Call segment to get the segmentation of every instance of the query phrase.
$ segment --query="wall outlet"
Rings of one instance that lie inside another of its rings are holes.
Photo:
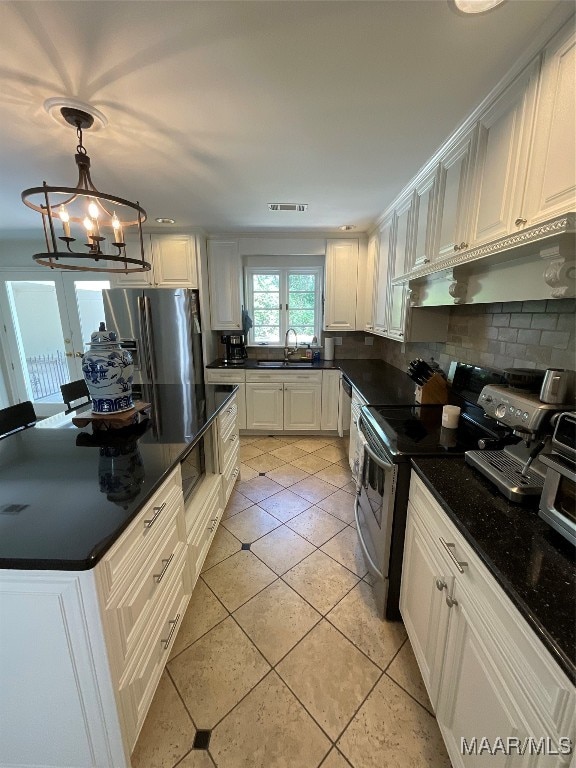
[[[336,346],[341,346],[342,344],[342,337],[333,337],[335,347]]]
[[[374,342],[374,338],[371,336],[365,336],[364,339],[364,344],[367,346],[372,346]]]

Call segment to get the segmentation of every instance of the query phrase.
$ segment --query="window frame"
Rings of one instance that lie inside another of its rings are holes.
[[[249,265],[244,267],[244,274],[246,309],[252,320],[254,316],[253,275],[258,274],[279,275],[279,342],[261,342],[255,341],[253,327],[248,332],[246,342],[248,346],[273,348],[274,347],[284,347],[283,340],[289,327],[288,322],[288,294],[289,276],[293,274],[313,274],[315,278],[315,319],[313,335],[315,335],[320,343],[323,320],[323,282],[324,270],[322,266],[305,266],[301,267],[295,266],[282,267]]]

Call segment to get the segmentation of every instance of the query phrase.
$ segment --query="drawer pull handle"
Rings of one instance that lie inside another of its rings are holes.
[[[239,435],[233,434],[231,438],[230,437],[231,442],[233,442],[237,440],[238,436]]]
[[[458,605],[458,601],[451,596],[447,594],[446,597],[446,603],[449,608],[454,607],[452,606]]]
[[[162,559],[163,567],[159,574],[154,574],[153,577],[156,583],[160,583],[168,568],[174,556],[174,552],[168,559]]]
[[[168,623],[172,625],[171,629],[167,638],[160,641],[164,646],[164,651],[168,648],[173,635],[176,629],[180,616],[178,613],[174,620],[170,620]]]
[[[464,573],[463,568],[468,566],[468,563],[464,561],[459,561],[452,550],[456,547],[454,543],[447,543],[441,536],[439,539],[442,545],[445,549],[454,564],[460,573]]]
[[[217,525],[218,523],[218,518],[215,518],[210,521],[212,524],[208,529],[211,533]]]
[[[239,472],[239,468],[236,468],[232,474],[232,477],[235,478],[238,476]]]
[[[442,591],[447,588],[447,586],[446,582],[440,579],[436,579],[436,588],[440,591]]]
[[[145,527],[150,528],[154,523],[161,513],[166,505],[166,501],[159,507],[153,507],[154,513],[153,517],[147,520],[144,520]]]

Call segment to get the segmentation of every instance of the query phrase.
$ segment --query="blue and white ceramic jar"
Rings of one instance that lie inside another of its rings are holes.
[[[114,331],[107,331],[101,322],[99,330],[91,334],[91,342],[89,350],[83,355],[82,369],[92,401],[92,412],[98,414],[112,414],[129,410],[134,407],[132,396],[132,386],[134,371],[134,366],[132,358],[129,352],[121,347]]]

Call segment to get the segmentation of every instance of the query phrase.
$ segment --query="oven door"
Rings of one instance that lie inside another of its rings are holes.
[[[368,570],[377,581],[386,582],[377,591],[382,592],[384,603],[386,590],[381,588],[387,584],[397,473],[398,467],[387,458],[383,449],[378,446],[371,445],[362,431],[361,420],[359,433],[363,446],[363,456],[361,473],[359,479],[355,504],[355,514],[358,536]]]

